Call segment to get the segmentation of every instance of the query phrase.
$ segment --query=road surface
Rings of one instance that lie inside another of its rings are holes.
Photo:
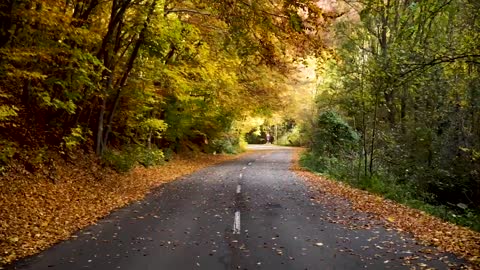
[[[447,262],[462,262],[450,254],[434,255],[424,251],[431,248],[416,243],[411,236],[384,228],[380,225],[354,227],[335,222],[335,218],[341,219],[336,210],[334,204],[322,205],[313,200],[305,182],[289,170],[293,149],[265,145],[254,147],[253,153],[240,159],[207,168],[157,189],[141,201],[114,212],[96,224],[80,231],[70,240],[60,243],[40,254],[20,261],[9,267],[13,269],[53,269],[64,270],[87,269],[209,269],[302,269],[411,269],[405,263],[407,258],[412,258],[411,264],[419,269],[429,267],[440,269],[449,269]],[[351,211],[350,218],[365,215]]]

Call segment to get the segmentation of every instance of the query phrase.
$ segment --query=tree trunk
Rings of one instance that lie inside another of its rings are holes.
[[[396,109],[394,101],[394,93],[392,89],[386,89],[384,92],[384,96],[386,104],[388,111],[387,115],[389,124],[392,129],[395,127],[396,119],[395,120],[396,113]]]
[[[375,97],[375,101],[374,114],[372,132],[372,136],[370,150],[370,160],[369,169],[370,177],[374,176],[373,175],[373,167],[374,153],[374,149],[376,133],[377,116],[377,112],[379,100],[379,97],[378,92]]]
[[[101,156],[103,153],[106,145],[105,136],[106,138],[104,126],[108,94],[112,89],[114,72],[115,70],[114,60],[116,52],[112,46],[112,38],[119,29],[119,25],[122,23],[124,15],[132,0],[127,0],[123,1],[117,0],[113,0],[111,14],[107,32],[103,38],[101,46],[97,54],[97,58],[103,60],[104,67],[106,68],[103,73],[103,77],[106,77],[106,80],[102,98],[101,99],[101,103],[97,126],[96,143],[96,154]]]
[[[103,128],[104,124],[103,124],[106,107],[106,97],[102,98],[102,102],[99,114],[97,130],[96,139],[96,149],[95,151],[97,155],[102,156],[104,148],[102,137],[103,135]]]
[[[128,61],[126,69],[118,85],[114,101],[114,104],[109,116],[106,129],[103,138],[103,145],[106,145],[108,142],[108,138],[112,128],[114,117],[119,105],[123,88],[126,84],[129,76],[134,65],[135,61],[138,56],[139,51],[145,40],[148,26],[154,13],[157,1],[153,0],[149,10],[149,12],[145,21],[142,29],[136,42],[132,52]]]

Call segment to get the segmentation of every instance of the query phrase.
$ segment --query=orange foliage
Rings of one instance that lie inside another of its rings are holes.
[[[59,241],[69,238],[71,234],[78,230],[94,223],[115,209],[141,199],[153,188],[193,172],[204,167],[238,157],[222,155],[199,155],[194,158],[177,158],[163,166],[148,168],[140,167],[127,174],[119,174],[101,167],[94,161],[89,160],[89,157],[85,157],[74,164],[63,162],[55,168],[57,181],[52,181],[47,177],[37,174],[32,174],[24,170],[0,178],[0,251],[0,266],[20,258],[34,254],[49,247]]]

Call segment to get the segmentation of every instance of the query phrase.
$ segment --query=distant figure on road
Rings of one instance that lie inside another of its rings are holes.
[[[270,142],[270,135],[268,132],[266,135],[266,144],[269,144]]]

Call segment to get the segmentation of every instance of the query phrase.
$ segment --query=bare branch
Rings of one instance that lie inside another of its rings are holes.
[[[211,16],[211,14],[207,12],[203,11],[190,9],[182,8],[180,9],[174,9],[168,10],[166,11],[166,15],[172,13],[188,13],[201,15],[206,16]]]

